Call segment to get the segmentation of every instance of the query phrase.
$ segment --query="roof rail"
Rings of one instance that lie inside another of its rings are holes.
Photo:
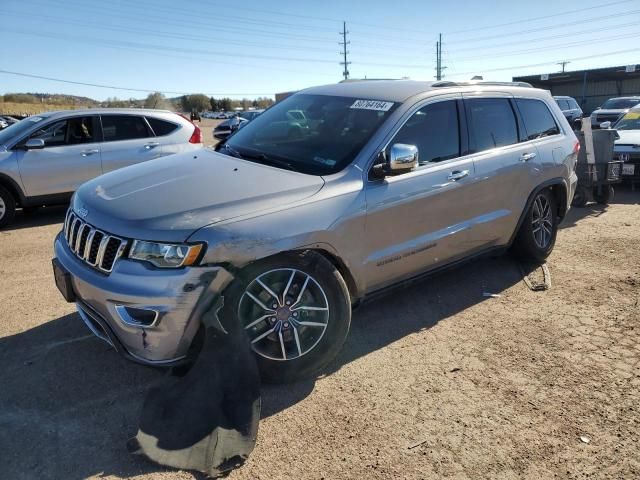
[[[450,81],[439,81],[432,84],[432,87],[444,87],[467,86],[472,86],[476,85],[487,86],[517,86],[521,87],[534,88],[530,83],[518,81],[514,82],[485,81],[464,81],[460,82]]]

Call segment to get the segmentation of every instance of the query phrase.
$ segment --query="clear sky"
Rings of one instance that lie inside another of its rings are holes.
[[[237,98],[271,94],[342,80],[340,35],[343,20],[347,22],[351,77],[433,79],[435,72],[435,45],[438,33],[443,33],[443,61],[445,78],[455,80],[469,79],[474,75],[484,75],[485,79],[510,80],[513,75],[551,73],[562,68],[554,63],[570,59],[567,70],[640,63],[640,0],[538,0],[534,1],[334,0],[298,1],[286,0],[111,0],[104,2],[81,0],[0,0],[0,70],[10,71],[79,82],[123,87],[145,91],[127,91],[64,83],[0,73],[0,93],[17,92],[67,93],[101,100],[111,96],[143,98],[150,91],[209,94]]]

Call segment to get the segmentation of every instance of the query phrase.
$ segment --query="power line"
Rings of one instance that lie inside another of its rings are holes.
[[[485,40],[495,39],[513,36],[520,36],[527,33],[534,33],[547,30],[551,30],[561,28],[566,29],[567,25],[567,22],[563,22],[565,23],[525,30],[521,30],[516,32],[498,34],[489,36],[472,38],[461,41],[449,42],[449,44],[456,44],[472,43]],[[626,16],[634,14],[640,13],[640,10],[636,10],[627,12],[595,17],[579,20],[572,20],[570,24],[572,25],[583,23],[599,22],[599,21],[610,18],[618,18],[622,15]]]
[[[524,54],[550,50],[554,49],[571,47],[584,45],[584,41],[575,41],[573,42],[549,45],[542,47],[537,47],[526,49],[512,50],[512,51],[497,53],[491,53],[491,59]],[[589,41],[602,43],[620,40],[622,39],[633,38],[640,36],[640,32],[632,32],[634,33],[594,38],[590,38]],[[473,57],[465,57],[456,59],[460,61],[478,60],[478,55]]]
[[[581,13],[590,10],[603,8],[619,4],[632,2],[636,0],[621,0],[613,2],[602,3],[589,7],[582,7],[578,9],[566,11],[538,17],[528,17],[524,19],[505,23],[489,25],[462,30],[448,32],[449,35],[456,35],[476,31],[491,29],[498,27],[510,26],[522,23],[530,23],[534,21],[557,17],[575,13]],[[576,21],[572,20],[569,24],[573,25]],[[565,27],[567,24],[565,21]]]
[[[0,69],[0,74],[7,74],[17,76],[53,81],[62,83],[102,88],[125,91],[142,92],[146,93],[155,92],[174,95],[189,95],[195,93],[193,92],[167,91],[155,89],[150,89],[132,88],[109,85],[84,82],[68,80],[44,76],[19,72],[4,70]],[[253,95],[273,95],[273,92],[267,93],[222,93],[218,92],[216,93],[203,93],[208,96],[230,96]]]
[[[600,54],[571,58],[565,60],[571,62],[611,56],[620,54],[636,52],[640,51],[640,48],[629,49],[621,50]],[[557,62],[554,61],[547,62],[543,62],[534,64],[513,66],[482,70],[482,73],[514,70],[551,65],[553,65]],[[481,73],[477,71],[471,71],[469,72],[460,72],[455,74],[455,76],[470,75]]]
[[[342,37],[342,42],[338,43],[343,46],[341,54],[343,57],[343,61],[339,64],[344,66],[343,76],[346,81],[349,77],[348,65],[352,63],[347,60],[347,56],[349,52],[347,49],[347,45],[350,44],[350,41],[347,41],[347,34],[349,33],[346,29],[346,22],[343,22],[343,29],[341,33]]]
[[[635,22],[611,25],[601,28],[594,28],[555,35],[540,37],[536,38],[536,43],[543,42],[549,40],[570,37],[575,37],[586,34],[591,35],[595,33],[617,31],[617,29],[629,27],[637,27],[639,22]],[[450,51],[454,53],[502,48],[520,44],[529,44],[533,41],[530,38],[518,41],[500,42],[495,44],[454,49]]]

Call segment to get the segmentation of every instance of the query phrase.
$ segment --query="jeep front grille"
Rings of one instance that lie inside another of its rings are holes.
[[[114,236],[99,230],[84,221],[70,208],[66,216],[64,226],[64,235],[69,249],[79,258],[92,267],[97,269],[105,273],[110,273],[117,259],[123,254],[127,244],[127,240]]]

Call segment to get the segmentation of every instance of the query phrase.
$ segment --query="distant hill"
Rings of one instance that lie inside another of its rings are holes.
[[[2,96],[2,100],[7,103],[24,103],[35,104],[42,103],[52,105],[74,105],[91,107],[89,106],[97,106],[101,103],[91,98],[79,96],[62,94],[34,93],[8,93]]]

